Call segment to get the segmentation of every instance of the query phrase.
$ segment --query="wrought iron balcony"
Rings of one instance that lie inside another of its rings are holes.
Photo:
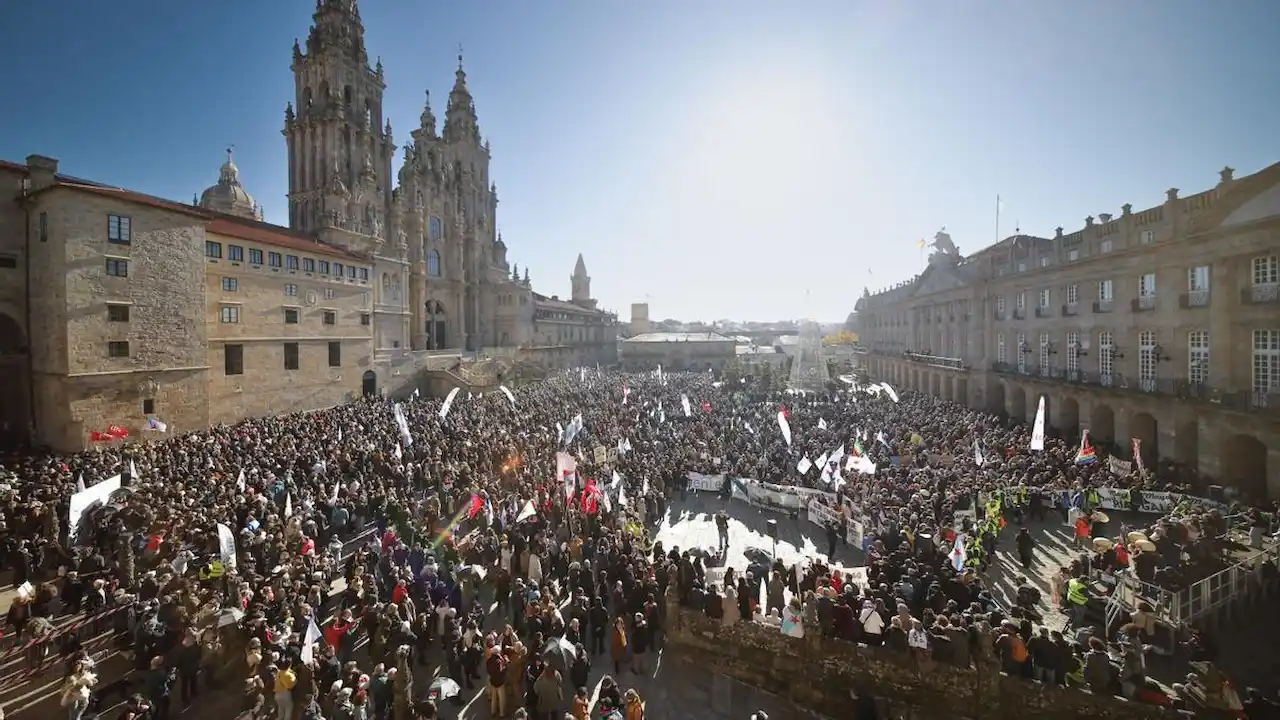
[[[1026,315],[1025,308],[1014,308],[1013,313],[1013,319],[1017,320],[1021,320],[1025,319]]]
[[[1255,285],[1241,290],[1241,303],[1246,305],[1251,304],[1263,304],[1280,302],[1280,285],[1270,284],[1264,285]]]
[[[1074,316],[1078,314],[1078,304],[1069,302],[1062,305],[1062,316]]]
[[[1195,290],[1184,293],[1179,296],[1179,307],[1183,309],[1207,307],[1210,301],[1210,292],[1207,290]]]
[[[961,358],[937,356],[925,353],[921,353],[910,351],[906,351],[901,355],[909,362],[922,364],[934,367],[959,370],[965,370],[969,367]]]
[[[1044,306],[1040,306],[1035,309],[1035,318],[1047,318],[1052,317],[1052,314],[1050,308]]]
[[[1131,299],[1131,310],[1134,312],[1141,312],[1153,310],[1156,304],[1156,299],[1154,295],[1146,295]]]
[[[1093,303],[1093,312],[1096,314],[1111,313],[1113,308],[1113,301],[1109,299],[1107,300],[1098,300]]]
[[[1183,377],[1162,377],[1132,378],[1119,373],[1107,374],[1055,367],[1039,367],[1033,372],[1027,367],[1020,368],[1013,364],[996,362],[990,366],[995,374],[1016,377],[1034,376],[1039,379],[1070,385],[1090,386],[1114,390],[1166,397],[1179,401],[1201,403],[1241,412],[1256,413],[1280,417],[1280,388],[1272,392],[1248,391],[1228,391]]]

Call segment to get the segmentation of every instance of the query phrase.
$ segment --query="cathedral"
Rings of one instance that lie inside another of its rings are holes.
[[[428,99],[393,178],[396,144],[382,107],[386,83],[382,65],[370,66],[356,0],[318,0],[307,42],[292,46],[293,97],[283,106],[283,138],[288,150],[288,225],[266,223],[261,205],[251,195],[229,149],[214,185],[182,203],[63,173],[57,159],[33,153],[22,163],[0,160],[0,396],[0,445],[30,443],[75,451],[100,442],[106,428],[124,429],[134,439],[161,427],[185,431],[252,417],[329,407],[365,395],[441,392],[444,385],[483,389],[506,367],[524,371],[617,363],[617,316],[596,306],[585,261],[578,255],[563,297],[534,292],[529,272],[510,261],[495,221],[498,196],[461,57],[440,125]]]
[[[393,179],[393,159],[398,148],[383,109],[385,78],[382,63],[370,66],[357,0],[319,0],[305,47],[295,41],[291,54],[296,96],[285,106],[283,134],[288,150],[288,227],[372,261],[376,283],[372,325],[377,350],[422,350],[539,347],[612,341],[617,332],[592,331],[616,325],[616,316],[597,310],[583,258],[579,256],[571,278],[568,302],[533,292],[527,267],[522,277],[507,257],[507,247],[496,228],[497,188],[490,176],[490,145],[482,136],[460,56],[440,128],[428,94],[416,129],[411,131],[401,166]],[[197,201],[200,207],[261,221],[262,211],[243,186],[229,155],[216,185],[206,190]]]

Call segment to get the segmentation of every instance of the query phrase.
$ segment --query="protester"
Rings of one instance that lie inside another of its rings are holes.
[[[615,674],[602,680],[590,713],[643,718],[643,683],[624,690],[618,680],[647,678],[663,638],[667,590],[726,625],[755,619],[800,638],[808,625],[847,639],[911,649],[918,659],[969,664],[970,650],[939,651],[940,643],[971,633],[975,659],[988,658],[1003,615],[982,580],[1008,516],[1042,513],[1051,493],[1086,496],[1100,488],[1160,487],[1151,477],[1119,476],[1102,463],[1078,464],[1074,446],[1052,437],[1043,452],[1029,452],[1029,432],[984,414],[908,392],[786,394],[758,378],[579,370],[519,388],[393,403],[373,398],[321,411],[258,419],[140,443],[110,443],[71,457],[18,457],[6,462],[4,524],[14,576],[31,587],[7,614],[17,643],[34,636],[33,626],[79,613],[135,652],[140,680],[125,712],[170,715],[221,688],[242,690],[246,716],[281,718],[431,718],[466,691],[487,693],[491,714],[548,718],[584,712],[579,691],[607,651]],[[828,555],[791,568],[778,561],[716,585],[696,550],[725,557],[733,505],[717,514],[719,548],[664,548],[650,537],[657,521],[690,490],[690,472],[751,479],[817,498],[809,513],[827,512]],[[865,583],[829,564],[854,525],[864,527]],[[1154,550],[1136,549],[1131,563],[1195,543],[1165,527],[1142,537]],[[66,692],[72,714],[93,683],[74,677]],[[85,508],[80,499],[104,481],[121,487]],[[1008,662],[1035,664],[1023,646]]]

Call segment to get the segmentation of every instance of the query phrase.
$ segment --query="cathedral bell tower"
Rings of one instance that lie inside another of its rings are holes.
[[[584,308],[595,309],[596,301],[591,298],[590,281],[582,254],[579,253],[571,279],[571,302]]]
[[[294,41],[292,68],[295,79],[295,101],[286,107],[283,133],[287,144],[289,163],[289,227],[318,235],[324,240],[359,253],[371,253],[388,239],[392,207],[392,160],[396,148],[389,123],[383,117],[384,72],[380,62],[371,69],[363,38],[363,29],[356,0],[318,0],[305,50]]]

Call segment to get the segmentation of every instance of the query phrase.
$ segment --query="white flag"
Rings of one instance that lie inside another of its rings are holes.
[[[978,467],[982,467],[985,463],[985,459],[980,449],[977,438],[975,436],[974,443],[974,459],[975,463]]]
[[[447,416],[455,399],[459,392],[460,388],[455,387],[448,393],[444,402],[441,407],[439,414],[440,419],[444,420]]]
[[[792,433],[785,412],[779,411],[777,417],[777,421],[783,436],[788,446],[790,446],[792,442]]]
[[[1037,412],[1034,423],[1032,436],[1030,443],[1030,449],[1036,451],[1043,451],[1045,438],[1045,413],[1046,401],[1043,395],[1039,399]]]
[[[899,403],[899,397],[895,390],[887,383],[883,382],[879,384],[885,393],[886,392],[894,403]]]
[[[802,475],[806,474],[813,464],[806,455],[797,463],[797,471]]]
[[[314,658],[314,645],[323,639],[323,634],[312,616],[309,620],[307,628],[303,639],[302,646],[299,656],[303,663],[310,664]]]
[[[687,395],[682,394],[681,399],[682,406],[685,416],[688,417],[692,415],[691,409],[691,405]]]
[[[130,459],[130,474],[133,482],[136,483],[140,481],[140,476],[136,467],[136,465],[132,459]]]
[[[818,424],[818,429],[827,430],[828,426],[824,418],[820,418]]]
[[[520,523],[533,517],[536,515],[536,511],[534,503],[532,499],[526,501],[524,505],[519,512],[515,520],[516,523]]]
[[[84,481],[83,472],[81,472],[77,479],[76,488],[77,492],[84,492],[86,488]]]
[[[515,397],[511,390],[504,385],[500,385],[499,389],[502,393],[506,395],[512,406],[514,408],[516,405]]]
[[[246,483],[245,472],[243,468],[241,468],[238,476],[237,483],[237,488],[239,492],[244,493],[246,489]]]
[[[412,447],[413,440],[401,403],[396,403],[393,407],[393,415],[403,443],[404,447]]]
[[[284,514],[286,519],[291,518],[293,514],[293,508],[291,498],[291,492],[287,492],[286,497],[286,501],[284,510]]]

